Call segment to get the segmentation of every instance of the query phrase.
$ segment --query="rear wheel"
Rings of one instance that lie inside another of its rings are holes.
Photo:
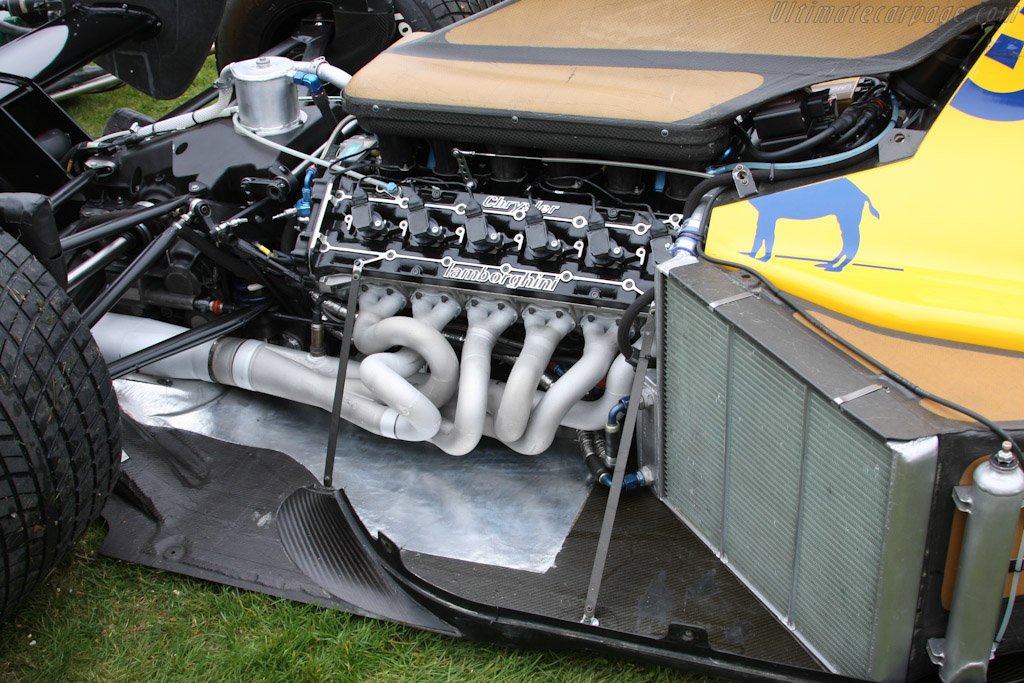
[[[413,31],[431,31],[449,25],[496,4],[501,0],[418,0],[414,2],[395,2],[397,11],[400,5],[404,7],[403,16]]]
[[[304,21],[325,21],[333,26],[333,36],[325,55],[332,64],[353,73],[400,36],[413,31],[433,31],[495,4],[499,0],[394,0],[394,17],[348,14],[340,10],[336,15],[334,4],[343,7],[349,3],[324,0],[228,0],[216,41],[216,56],[219,69],[229,63],[255,57],[278,45],[295,33]],[[346,22],[345,26],[336,25],[336,22]]]
[[[102,356],[73,304],[48,271],[10,235],[0,230],[0,623],[8,618],[18,604],[48,573],[97,518],[116,481],[120,460],[120,419],[116,397]]]

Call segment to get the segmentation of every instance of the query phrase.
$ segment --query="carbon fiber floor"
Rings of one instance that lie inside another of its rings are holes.
[[[711,646],[718,651],[819,670],[820,666],[781,624],[761,604],[662,503],[645,491],[622,498],[603,583],[597,615],[603,627],[644,635],[663,636],[671,623],[704,628]],[[403,558],[408,567],[420,577],[452,593],[477,602],[578,622],[581,618],[606,500],[605,490],[594,491],[550,570],[541,574],[457,561],[419,553],[404,553]]]

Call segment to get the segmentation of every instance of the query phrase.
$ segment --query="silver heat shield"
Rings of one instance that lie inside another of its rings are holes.
[[[466,561],[542,573],[551,567],[590,491],[588,473],[573,441],[558,442],[540,458],[515,454],[494,441],[485,440],[470,456],[454,458],[427,444],[412,444],[380,438],[342,422],[335,482],[344,489],[370,533],[383,532],[403,549]],[[330,415],[319,409],[237,389],[196,381],[155,381],[137,377],[114,382],[123,412],[144,425],[179,429],[246,446],[270,449],[285,453],[319,477],[323,474]]]

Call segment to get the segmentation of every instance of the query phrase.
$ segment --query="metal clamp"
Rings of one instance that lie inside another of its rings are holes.
[[[883,387],[877,384],[873,384],[833,399],[834,403],[838,405],[842,405],[853,400],[857,399],[882,389]]]
[[[708,303],[708,307],[713,310],[721,306],[755,296],[753,292],[748,292],[739,293]]]

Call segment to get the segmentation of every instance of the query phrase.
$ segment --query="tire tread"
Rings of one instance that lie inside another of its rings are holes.
[[[65,293],[47,271],[14,239],[0,230],[0,533],[0,622],[7,619],[20,601],[42,580],[98,516],[116,481],[120,460],[120,417],[108,370],[87,328]]]

